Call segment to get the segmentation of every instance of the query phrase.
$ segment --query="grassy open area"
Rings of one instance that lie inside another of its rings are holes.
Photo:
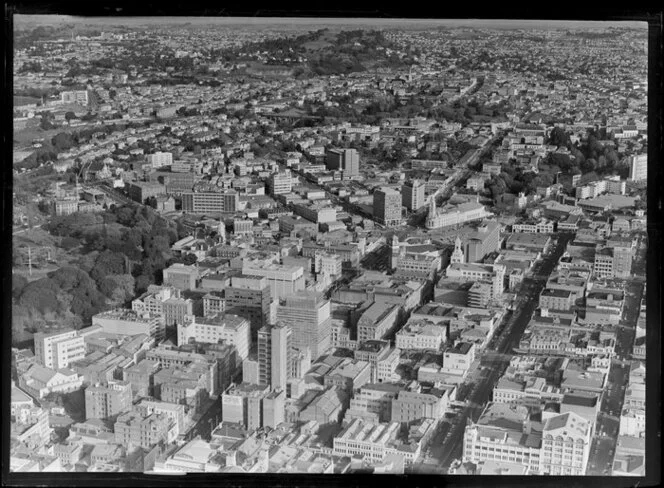
[[[36,97],[22,96],[14,96],[13,98],[14,106],[17,107],[24,105],[36,104],[42,101],[41,100],[41,99]]]
[[[52,236],[49,232],[39,227],[35,227],[14,236],[14,242],[17,247],[28,246],[48,246],[52,247],[56,246],[57,240],[56,242],[57,237]]]
[[[34,139],[42,139],[49,141],[57,134],[61,132],[66,132],[69,128],[57,128],[49,130],[44,130],[37,126],[18,131],[13,134],[15,148],[20,147],[23,145],[30,145]]]

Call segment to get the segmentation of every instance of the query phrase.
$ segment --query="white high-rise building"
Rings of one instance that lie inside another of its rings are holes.
[[[311,352],[311,359],[315,360],[331,346],[331,330],[330,301],[324,298],[321,294],[313,292],[303,292],[294,296],[288,296],[280,300],[277,310],[277,324],[289,325],[293,330],[292,338],[293,346],[300,350],[308,348]]]
[[[412,180],[414,181],[409,181],[404,184],[402,190],[402,205],[406,207],[409,211],[413,212],[418,210],[425,205],[425,183],[420,180]]]
[[[640,181],[647,180],[647,154],[643,154],[639,155],[635,155],[630,157],[629,165],[630,165],[629,179],[632,181]]]
[[[270,190],[272,195],[289,194],[292,190],[292,178],[290,172],[280,172],[274,174],[270,176],[269,182]]]
[[[172,157],[172,153],[168,152],[155,152],[157,153],[147,155],[147,160],[154,169],[159,168],[164,166],[168,166],[172,165],[173,161]]]

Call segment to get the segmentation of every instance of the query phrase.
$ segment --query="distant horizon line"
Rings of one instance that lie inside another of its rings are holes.
[[[170,22],[174,23],[257,24],[296,24],[300,25],[315,24],[385,24],[438,25],[496,27],[531,28],[555,28],[562,29],[618,27],[647,28],[648,24],[646,20],[640,21],[631,19],[625,20],[568,20],[546,19],[479,19],[475,18],[461,19],[417,18],[345,17],[275,17],[213,16],[177,16],[169,15],[161,16],[157,15],[151,16],[80,16],[49,14],[18,14],[14,15],[16,23],[45,22],[51,20],[56,23],[69,22],[101,22],[112,23],[116,18],[118,22]]]

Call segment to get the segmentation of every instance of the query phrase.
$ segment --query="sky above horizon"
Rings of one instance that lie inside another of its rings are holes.
[[[647,22],[630,20],[620,21],[585,21],[514,19],[409,19],[352,17],[344,18],[309,17],[206,17],[186,16],[120,17],[116,16],[102,17],[85,17],[58,15],[28,15],[16,14],[14,18],[15,25],[37,25],[67,23],[97,23],[110,25],[115,24],[129,25],[134,24],[170,24],[189,23],[195,25],[213,24],[218,25],[299,25],[303,26],[314,25],[371,25],[391,27],[396,26],[411,27],[466,27],[508,29],[602,29],[613,27],[647,28]]]

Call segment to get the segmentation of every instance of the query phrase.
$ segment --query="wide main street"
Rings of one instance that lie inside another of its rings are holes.
[[[490,348],[481,354],[481,368],[478,372],[480,377],[466,386],[461,394],[459,400],[466,401],[466,406],[452,418],[451,423],[444,422],[443,428],[439,429],[431,443],[431,456],[438,466],[447,470],[454,460],[461,459],[464,432],[468,421],[477,421],[485,405],[490,400],[493,389],[509,364],[513,349],[517,344],[538,305],[538,297],[552,271],[565,250],[567,242],[573,238],[573,234],[557,234],[549,252],[544,255],[537,267],[537,274],[525,278],[521,288],[522,301],[513,313],[508,313],[495,335]],[[423,468],[416,471],[425,471]]]

